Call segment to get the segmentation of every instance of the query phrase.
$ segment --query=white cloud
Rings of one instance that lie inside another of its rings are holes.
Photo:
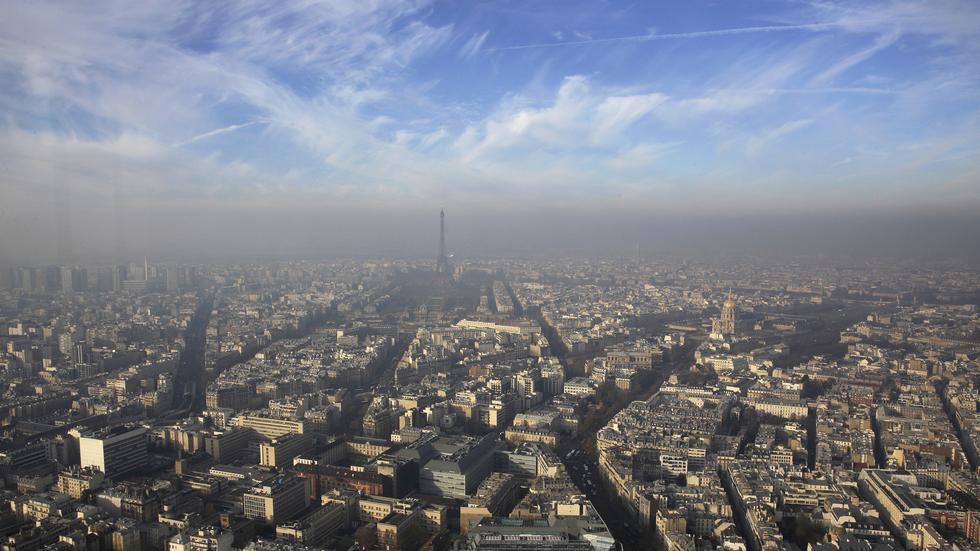
[[[750,156],[777,146],[777,139],[806,126],[816,111],[803,107],[833,93],[835,100],[901,101],[927,112],[936,87],[923,82],[913,97],[903,79],[889,75],[888,88],[833,85],[836,78],[904,37],[927,35],[944,45],[969,49],[974,10],[964,3],[938,2],[949,10],[897,2],[884,5],[890,15],[882,19],[871,10],[819,4],[807,11],[800,30],[807,40],[789,45],[778,42],[784,29],[752,28],[642,36],[637,41],[764,34],[766,44],[738,51],[719,72],[683,72],[683,78],[612,86],[604,83],[606,72],[550,80],[566,66],[538,52],[544,61],[529,85],[491,63],[499,56],[483,56],[505,91],[475,91],[470,97],[448,98],[436,79],[412,81],[412,64],[440,51],[446,64],[488,51],[489,32],[426,23],[427,1],[364,0],[203,3],[181,0],[130,2],[119,0],[99,7],[41,2],[23,4],[0,20],[0,73],[15,81],[0,89],[0,106],[7,112],[0,136],[0,163],[22,182],[42,183],[56,178],[78,182],[95,194],[120,184],[153,193],[211,194],[237,190],[241,195],[292,192],[318,197],[334,194],[370,196],[383,190],[387,197],[477,196],[489,190],[531,188],[527,194],[559,184],[600,193],[634,184],[639,176],[680,149],[695,153],[705,141],[752,135],[744,150]],[[248,153],[222,149],[222,140],[207,139],[264,123],[259,143]],[[856,144],[888,131],[887,121],[875,120],[850,136]],[[976,89],[954,72],[948,84],[966,98]],[[719,157],[712,167],[723,173],[732,167]],[[198,144],[175,152],[164,144]],[[861,37],[861,47],[837,39]],[[857,122],[837,122],[844,132]],[[975,62],[961,64],[963,71],[975,70]],[[17,146],[16,140],[31,144],[31,151]],[[869,48],[865,35],[879,37]],[[597,35],[576,37],[598,43]]]
[[[489,118],[482,125],[468,127],[456,141],[457,150],[469,161],[502,153],[524,154],[536,150],[574,153],[586,149],[614,151],[620,148],[624,132],[639,122],[668,100],[666,95],[657,93],[621,95],[614,90],[596,89],[590,79],[581,75],[573,75],[564,79],[551,103],[536,107],[528,106],[524,98],[516,98],[515,105]]]
[[[238,2],[226,5],[173,2],[123,3],[100,10],[38,2],[14,11],[0,22],[0,69],[22,77],[28,96],[16,97],[16,86],[0,92],[4,105],[15,105],[21,115],[56,120],[50,106],[65,105],[86,115],[84,144],[103,143],[117,153],[113,166],[140,161],[118,143],[119,136],[138,135],[158,143],[206,143],[206,139],[263,122],[269,126],[268,138],[282,147],[288,139],[315,156],[332,160],[327,170],[355,171],[379,151],[395,146],[376,136],[377,128],[357,112],[365,104],[410,98],[411,88],[396,77],[400,68],[446,43],[453,27],[432,27],[418,20],[404,21],[418,14],[425,3],[382,0],[375,2]],[[52,151],[76,145],[63,126],[45,134],[38,146]],[[213,156],[212,164],[238,162],[232,157]],[[295,72],[287,82],[271,71]],[[175,178],[180,178],[173,169],[160,172]],[[14,152],[0,150],[0,161]]]
[[[521,107],[488,119],[477,132],[482,136],[477,143],[463,152],[464,158],[470,160],[495,151],[518,145],[524,141],[542,146],[570,146],[583,128],[582,114],[595,102],[590,94],[588,78],[577,75],[566,77],[559,88],[556,98],[550,106],[539,108]],[[474,139],[472,132],[466,131],[456,145],[462,145]]]

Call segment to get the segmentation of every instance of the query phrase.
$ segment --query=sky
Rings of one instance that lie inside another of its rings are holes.
[[[866,249],[980,251],[980,17],[976,0],[748,1],[733,0],[649,2],[355,0],[68,2],[25,1],[7,3],[0,30],[0,261],[65,261],[128,255],[427,253],[435,246],[438,208],[447,208],[451,247],[474,254],[586,249],[597,253],[616,245],[773,246],[773,232],[787,250],[797,243],[864,243]]]

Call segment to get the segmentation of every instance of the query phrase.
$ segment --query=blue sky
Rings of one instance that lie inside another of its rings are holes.
[[[0,177],[7,209],[31,208],[62,191],[95,202],[127,196],[171,205],[216,203],[261,206],[478,204],[506,208],[517,203],[575,206],[604,204],[658,212],[781,211],[975,208],[980,202],[980,8],[977,1],[785,1],[581,2],[372,0],[191,2],[11,2],[0,22]]]

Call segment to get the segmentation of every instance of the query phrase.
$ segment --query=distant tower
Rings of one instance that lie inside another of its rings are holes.
[[[436,270],[439,273],[447,274],[451,272],[449,262],[446,254],[445,237],[445,215],[444,210],[440,210],[440,244],[439,253]]]
[[[144,256],[144,281],[148,281],[149,277],[149,269],[148,260],[146,256]]]
[[[730,289],[721,310],[721,314],[719,319],[715,320],[713,332],[717,334],[726,336],[735,334],[737,327],[737,318],[736,299]]]

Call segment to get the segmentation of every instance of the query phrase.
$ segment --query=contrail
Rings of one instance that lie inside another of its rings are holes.
[[[883,95],[897,95],[901,93],[899,90],[880,88],[864,87],[817,87],[813,88],[758,88],[754,89],[748,88],[724,88],[711,90],[710,93],[734,93],[757,94],[860,94]]]
[[[215,136],[231,132],[254,125],[269,122],[264,120],[256,120],[240,124],[231,125],[200,134],[180,143],[174,144],[174,147],[179,147],[190,144]]]
[[[810,24],[748,27],[715,30],[660,34],[649,34],[615,37],[546,43],[529,44],[489,48],[485,50],[489,52],[559,47],[565,46],[621,42],[641,42],[657,40],[698,38],[707,37],[757,33],[783,32],[804,30],[813,31],[827,30],[836,26],[835,24],[823,23]]]

